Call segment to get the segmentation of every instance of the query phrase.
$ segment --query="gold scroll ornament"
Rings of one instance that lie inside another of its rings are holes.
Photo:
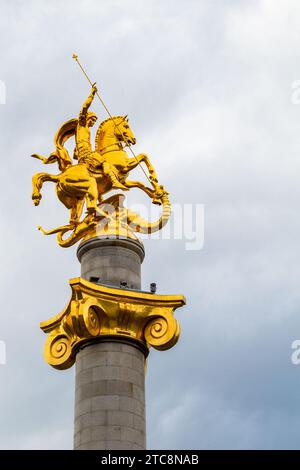
[[[75,361],[76,353],[84,344],[102,339],[107,336],[111,338],[125,338],[137,342],[146,352],[150,346],[160,351],[169,349],[175,345],[178,340],[180,332],[179,324],[173,315],[175,309],[185,305],[185,298],[181,295],[159,295],[136,291],[113,288],[93,283],[80,278],[70,279],[70,284],[72,292],[71,299],[63,311],[51,319],[40,324],[42,330],[48,334],[44,351],[45,361],[56,369],[66,369],[71,367]]]

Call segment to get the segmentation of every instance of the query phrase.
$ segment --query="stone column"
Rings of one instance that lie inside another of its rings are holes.
[[[78,256],[82,266],[82,277],[69,280],[72,293],[69,301],[65,308],[56,315],[40,324],[41,329],[47,334],[44,350],[44,356],[49,365],[59,370],[65,370],[76,364],[75,419],[74,449],[124,450],[145,449],[145,401],[144,376],[145,358],[150,347],[162,351],[172,348],[179,338],[180,326],[174,315],[174,311],[186,303],[183,295],[160,295],[140,290],[141,278],[140,269],[144,254],[142,243],[129,239],[114,239],[95,237],[81,243],[78,251]]]
[[[131,339],[110,336],[98,338],[98,342],[87,343],[78,352],[76,356],[74,449],[106,449],[111,450],[122,449],[145,449],[146,443],[145,416],[145,358],[148,352],[141,344]],[[144,249],[140,242],[129,239],[92,238],[80,244],[77,252],[81,267],[81,277],[91,282],[138,290],[141,288],[141,264],[144,258]]]

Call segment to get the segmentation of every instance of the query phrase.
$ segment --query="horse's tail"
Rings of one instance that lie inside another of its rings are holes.
[[[47,173],[41,172],[43,173],[38,173],[33,176],[32,181],[32,188],[33,190],[32,195],[32,199],[35,205],[39,205],[41,198],[42,198],[41,191],[44,182],[49,181],[56,183],[59,181],[59,176],[61,175],[52,175]]]

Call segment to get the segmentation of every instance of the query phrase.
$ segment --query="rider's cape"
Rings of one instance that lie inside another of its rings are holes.
[[[54,142],[56,149],[54,152],[52,152],[48,159],[48,163],[53,163],[51,162],[57,161],[60,171],[63,171],[69,166],[73,163],[66,148],[64,148],[65,142],[71,137],[75,135],[78,122],[78,119],[71,119],[63,124],[56,133],[54,137]],[[74,150],[74,158],[77,159],[76,152]]]

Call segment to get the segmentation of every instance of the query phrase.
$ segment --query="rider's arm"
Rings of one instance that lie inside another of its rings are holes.
[[[92,88],[92,90],[86,101],[84,103],[79,115],[79,121],[80,125],[86,125],[86,121],[88,110],[92,102],[97,91],[95,84],[94,84]]]

